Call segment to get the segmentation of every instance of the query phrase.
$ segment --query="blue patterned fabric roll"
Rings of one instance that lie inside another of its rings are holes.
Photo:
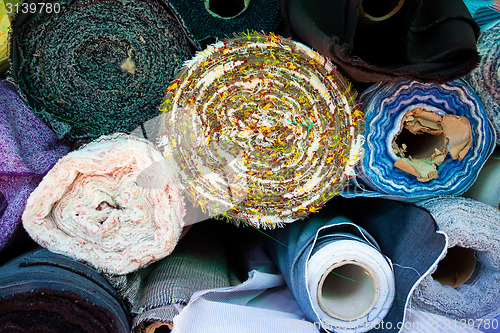
[[[350,185],[344,192],[344,196],[382,196],[396,198],[422,198],[438,195],[458,195],[463,193],[472,185],[483,165],[494,149],[496,137],[482,104],[477,95],[466,85],[460,82],[453,82],[442,84],[426,84],[413,81],[403,81],[396,83],[381,83],[368,89],[360,96],[366,123],[364,153],[362,161],[356,168],[357,178],[352,179]],[[405,168],[415,171],[422,170],[414,174],[404,171]]]

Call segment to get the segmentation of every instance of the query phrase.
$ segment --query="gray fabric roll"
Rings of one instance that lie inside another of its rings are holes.
[[[439,265],[425,278],[415,290],[412,300],[415,305],[431,312],[455,319],[465,319],[494,318],[500,314],[500,211],[490,206],[470,199],[459,197],[438,197],[418,203],[418,204],[429,211],[435,219],[439,229],[447,235],[448,254],[451,248],[461,247],[474,250],[474,255],[477,261],[473,274],[465,283],[455,288],[443,285],[432,277]],[[459,262],[465,261],[463,256]]]

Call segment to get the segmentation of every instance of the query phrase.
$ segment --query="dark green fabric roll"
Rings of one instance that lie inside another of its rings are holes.
[[[37,110],[37,115],[52,127],[59,137],[66,137],[73,140],[90,139],[114,132],[129,132],[158,113],[158,108],[167,86],[182,63],[191,57],[195,47],[181,23],[170,7],[159,0],[116,1],[106,0],[85,1],[79,0],[59,0],[52,2],[51,13],[45,8],[43,12],[19,14],[13,22],[11,48],[12,76],[29,105]],[[25,3],[40,5],[39,1],[29,0]]]
[[[184,24],[195,40],[199,42],[203,45],[211,42],[216,38],[232,37],[234,33],[253,31],[261,31],[268,32],[275,31],[278,27],[281,20],[280,0],[164,0],[164,2],[169,3],[183,20]]]

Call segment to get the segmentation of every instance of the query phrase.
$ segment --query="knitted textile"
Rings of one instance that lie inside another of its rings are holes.
[[[487,114],[497,133],[497,145],[500,144],[500,56],[500,23],[497,23],[495,26],[483,32],[478,41],[478,50],[481,56],[481,60],[479,66],[466,77],[464,78],[478,95],[483,104]]]
[[[483,165],[495,148],[495,135],[481,102],[477,96],[467,85],[457,82],[452,82],[440,85],[419,83],[415,81],[404,81],[396,83],[381,83],[364,92],[360,99],[363,104],[366,128],[365,134],[364,156],[356,168],[356,172],[362,191],[354,186],[349,187],[345,192],[346,196],[391,196],[401,198],[419,198],[447,194],[462,194],[472,185]],[[417,176],[397,167],[401,161],[405,165],[415,162],[416,168],[428,173],[423,181]],[[445,128],[445,119],[451,122],[450,128]],[[408,123],[412,124],[410,133],[407,128]],[[422,112],[420,119],[415,112]],[[408,141],[398,142],[400,137]],[[460,136],[469,132],[466,138]],[[438,121],[430,120],[437,117]]]
[[[445,286],[435,280],[430,274],[421,282],[415,291],[412,300],[418,307],[448,317],[458,319],[465,319],[494,318],[500,315],[500,211],[483,203],[460,197],[439,197],[417,203],[431,213],[441,231],[445,232],[448,238],[448,249],[455,247],[474,249],[477,262],[476,270],[469,280],[456,288]],[[434,273],[435,267],[430,273]]]
[[[22,231],[21,224],[21,217],[30,193],[34,190],[45,174],[49,171],[59,158],[66,154],[69,150],[65,143],[57,139],[56,135],[27,108],[15,91],[13,85],[5,81],[0,81],[0,192],[4,198],[6,206],[0,215],[0,251],[4,248],[16,233]]]
[[[36,242],[52,251],[70,256],[111,274],[126,274],[160,259],[170,254],[177,242],[182,231],[184,211],[184,205],[175,181],[168,168],[156,162],[162,160],[162,156],[153,145],[146,141],[127,135],[114,135],[103,137],[63,157],[45,177],[29,198],[23,217],[23,225],[30,235]],[[154,163],[155,170],[139,178],[139,174]]]
[[[42,333],[55,332],[76,332],[130,333],[130,328],[125,307],[112,287],[104,278],[91,268],[64,256],[52,253],[45,249],[36,249],[20,256],[6,264],[0,267],[0,331],[5,332],[16,332],[23,333],[38,332]]]
[[[250,223],[254,226],[272,228],[277,225],[295,220],[315,211],[342,189],[359,158],[362,138],[358,133],[363,114],[354,105],[355,94],[345,80],[325,58],[301,44],[272,35],[250,34],[211,45],[187,63],[169,88],[160,110],[165,112],[163,131],[160,141],[166,157],[173,157],[177,165],[177,172],[193,201],[215,215],[219,212],[225,216]]]
[[[37,110],[36,114],[53,128],[59,137],[66,136],[71,139],[88,139],[115,132],[128,132],[155,115],[165,89],[182,63],[192,55],[192,46],[181,24],[168,6],[157,0],[116,1],[104,0],[91,1],[77,0],[60,0],[52,2],[52,6],[60,5],[60,12],[25,14],[20,13],[12,23],[13,28],[11,53],[12,75],[29,104]],[[29,5],[38,1],[30,0],[23,2]]]

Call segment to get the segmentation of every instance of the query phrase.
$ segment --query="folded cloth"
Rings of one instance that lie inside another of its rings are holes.
[[[112,1],[57,0],[48,5],[34,13],[30,10],[20,12],[12,23],[11,74],[28,103],[37,110],[36,114],[53,128],[60,137],[65,136],[71,139],[92,139],[115,132],[128,132],[155,115],[164,93],[164,88],[168,85],[183,61],[191,57],[193,48],[179,20],[170,8],[160,0]],[[27,9],[40,3],[35,0],[23,1]]]
[[[23,226],[36,242],[52,251],[63,254],[87,263],[100,270],[113,274],[126,274],[160,259],[171,253],[179,238],[183,227],[184,205],[176,182],[168,168],[160,163],[154,163],[164,158],[150,142],[129,135],[118,134],[109,136],[104,136],[61,158],[45,177],[29,198],[23,216]],[[154,164],[156,169],[138,179],[140,172]]]
[[[229,38],[235,33],[239,33],[249,31],[259,31],[270,32],[276,30],[281,20],[280,4],[280,0],[164,0],[174,9],[182,20],[184,25],[196,41],[201,43],[212,40],[216,38]]]
[[[3,203],[7,205],[0,215],[0,251],[4,248],[15,235],[20,234],[21,216],[30,193],[34,190],[43,177],[57,161],[61,157],[70,150],[65,143],[57,138],[55,134],[33,114],[17,95],[15,87],[6,81],[0,81],[0,192],[5,200]]]
[[[500,315],[500,211],[485,204],[469,199],[458,197],[438,197],[417,203],[430,212],[438,225],[439,229],[447,235],[447,244],[448,250],[445,256],[437,266],[433,268],[416,289],[412,299],[415,305],[428,311],[452,318],[459,319],[473,319],[486,318],[491,319]]]
[[[173,319],[189,301],[194,292],[207,289],[226,287],[230,285],[223,233],[218,225],[208,221],[194,225],[170,255],[162,260],[128,275],[117,277],[117,284],[121,286],[118,290],[132,306],[131,311],[134,316],[132,328],[147,332],[155,332],[155,329],[165,326],[172,328]]]
[[[463,196],[485,203],[496,208],[500,209],[500,150],[496,150],[489,158],[481,170],[477,179],[472,186]]]
[[[293,31],[300,39],[323,55],[333,60],[351,80],[362,82],[371,82],[393,80],[413,80],[443,83],[459,78],[472,70],[479,60],[476,48],[479,29],[461,0],[395,0],[382,2],[357,0],[319,0],[312,2],[305,0],[283,0],[285,18]]]
[[[10,24],[12,18],[16,13],[16,9],[15,4],[19,5],[20,0],[1,0],[0,3],[0,73],[5,72],[9,68],[8,53],[9,55],[8,47],[8,43]]]
[[[478,41],[478,50],[481,56],[481,60],[478,67],[471,72],[465,79],[478,95],[483,104],[487,114],[497,133],[497,145],[500,144],[500,74],[498,70],[500,66],[500,23],[497,23],[495,26],[483,32]]]
[[[458,82],[452,82],[440,85],[420,83],[413,81],[403,81],[396,83],[381,83],[365,91],[360,98],[365,116],[366,128],[364,134],[366,139],[364,147],[365,154],[356,168],[357,177],[344,192],[346,196],[391,196],[401,198],[420,198],[446,194],[462,194],[472,185],[482,167],[495,148],[495,135],[481,102],[475,93],[465,84]]]
[[[90,332],[129,333],[130,328],[124,304],[120,300],[116,292],[106,280],[94,270],[87,266],[64,256],[52,253],[45,249],[38,248],[19,257],[0,267],[0,331],[5,332]]]
[[[273,35],[249,34],[211,45],[188,62],[167,90],[167,94],[160,110],[167,114],[160,141],[166,157],[172,157],[177,165],[177,172],[192,200],[214,215],[219,212],[225,216],[260,227],[272,227],[293,221],[315,211],[342,189],[359,158],[362,136],[358,134],[363,115],[354,104],[355,95],[350,86],[329,61],[304,45]]]
[[[394,201],[370,198],[345,199],[334,198],[317,214],[303,221],[295,222],[285,228],[270,231],[271,238],[267,243],[269,251],[277,264],[294,296],[309,321],[321,323],[322,328],[330,332],[366,332],[372,330],[379,332],[393,332],[404,318],[406,306],[415,286],[438,259],[444,250],[445,240],[443,235],[436,233],[436,226],[429,213],[422,209],[413,205]],[[349,245],[337,235],[344,232],[348,228],[354,230],[349,237],[355,242]],[[387,325],[379,325],[383,321]]]

